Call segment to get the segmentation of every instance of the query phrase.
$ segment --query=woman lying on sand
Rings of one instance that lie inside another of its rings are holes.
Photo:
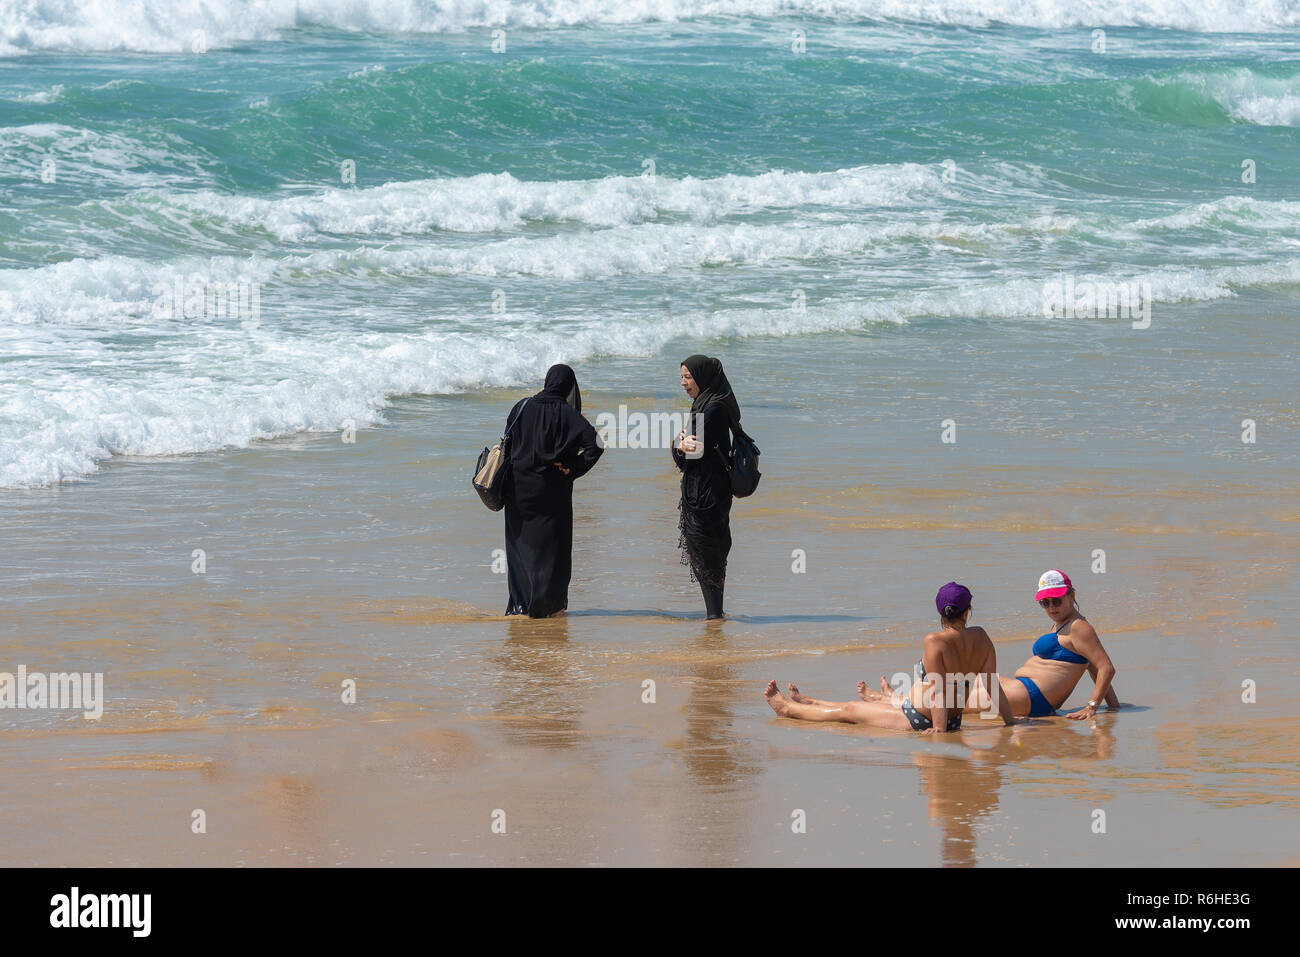
[[[862,701],[826,702],[804,696],[791,684],[789,699],[780,693],[773,679],[764,692],[769,704],[778,715],[812,721],[838,721],[899,730],[914,730],[929,734],[959,730],[969,682],[984,681],[989,688],[996,671],[996,654],[991,640],[983,628],[966,626],[971,608],[971,593],[964,587],[952,581],[941,588],[935,600],[943,628],[924,638],[921,677],[909,694],[895,703],[883,695]],[[999,695],[999,711],[1005,725],[1015,723],[1005,695]],[[860,693],[866,688],[860,683]]]
[[[1035,717],[1052,715],[1068,699],[1086,671],[1094,680],[1094,693],[1086,708],[1067,714],[1073,720],[1093,717],[1103,699],[1110,710],[1119,709],[1120,702],[1111,684],[1116,672],[1093,627],[1079,612],[1070,578],[1059,570],[1052,569],[1040,576],[1036,599],[1057,627],[1035,640],[1030,658],[1009,678],[999,676],[1002,699],[1009,703],[1012,715]],[[989,710],[988,685],[980,684],[971,691],[966,700],[967,710]],[[869,690],[863,682],[859,682],[859,694],[866,703],[888,700],[893,693],[882,676],[880,693]]]

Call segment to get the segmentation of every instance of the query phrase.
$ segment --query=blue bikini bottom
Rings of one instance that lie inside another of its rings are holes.
[[[1056,711],[1044,696],[1038,687],[1031,679],[1022,677],[1016,679],[1023,684],[1027,691],[1031,702],[1030,717],[1039,717],[1053,715]]]

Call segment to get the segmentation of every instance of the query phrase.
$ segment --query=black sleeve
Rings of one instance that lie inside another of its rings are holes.
[[[573,450],[564,456],[563,465],[570,470],[569,478],[576,479],[586,474],[596,463],[605,450],[600,446],[596,430],[587,419],[575,410],[566,407],[567,412],[573,420],[571,427],[577,432],[577,437],[571,444]]]
[[[674,436],[670,449],[672,460],[676,468],[680,471],[684,471],[687,461],[698,461],[698,458],[692,458],[680,451],[677,444],[678,439]],[[686,435],[693,435],[697,427],[696,418],[696,413],[687,413],[683,430]]]
[[[714,402],[703,412],[703,419],[706,449],[709,456],[714,457],[720,455],[724,466],[728,462],[731,449],[730,417],[725,406],[720,402]]]

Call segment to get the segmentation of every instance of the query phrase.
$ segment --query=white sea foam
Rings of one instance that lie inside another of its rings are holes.
[[[1292,232],[1300,228],[1300,202],[1259,200],[1248,196],[1233,195],[1182,209],[1164,216],[1139,219],[1127,225],[1126,230],[1131,233],[1169,231],[1184,232],[1195,229],[1235,230],[1250,229],[1262,234]]]
[[[345,235],[410,235],[434,231],[487,232],[517,229],[527,224],[572,222],[599,227],[638,224],[666,216],[702,223],[763,210],[826,207],[849,209],[910,205],[951,194],[942,180],[942,169],[909,163],[810,173],[773,171],[753,176],[731,175],[709,179],[634,176],[572,181],[521,181],[507,173],[393,183],[364,189],[339,189],[272,199],[230,196],[209,191],[157,194],[152,198],[163,205],[186,208],[232,223],[264,229],[282,242],[305,242],[323,233]]]
[[[40,180],[44,165],[52,163],[56,181],[99,186],[109,184],[136,189],[154,186],[211,182],[213,176],[193,147],[180,141],[147,143],[125,133],[94,130],[57,123],[40,123],[0,128],[0,168],[36,183]]]
[[[46,103],[53,102],[61,97],[65,91],[65,85],[61,84],[54,84],[50,89],[38,91],[13,98],[15,102]]]
[[[1279,78],[1266,76],[1244,67],[1229,72],[1187,77],[1188,81],[1198,84],[1232,116],[1246,122],[1264,126],[1300,126],[1300,77]]]
[[[912,0],[177,0],[175,0],[0,0],[0,55],[37,51],[131,51],[172,53],[281,39],[285,30],[308,24],[353,31],[390,32],[448,32],[495,26],[531,28],[685,20],[722,16],[776,17],[791,16],[868,20],[892,19],[925,23],[981,26],[996,23],[1042,28],[1142,26],[1204,32],[1247,32],[1270,31],[1300,25],[1300,7],[1295,0],[1253,0],[1249,5],[1229,0],[941,0],[920,4]]]
[[[1229,69],[1214,68],[1178,71],[1141,80],[1159,87],[1185,91],[1190,88],[1205,102],[1214,102],[1226,113],[1237,121],[1265,126],[1300,126],[1300,75],[1274,76],[1246,67]],[[1126,84],[1121,96],[1130,109],[1138,109],[1133,86]]]
[[[530,277],[569,281],[660,275],[719,266],[762,266],[781,262],[848,269],[874,259],[916,251],[918,245],[939,249],[1015,243],[1030,237],[1051,237],[1068,233],[1078,222],[1068,217],[1041,216],[1025,221],[963,223],[932,217],[825,225],[777,224],[672,225],[652,223],[532,237],[522,236],[470,244],[385,245],[327,249],[273,258],[255,255],[193,256],[170,262],[147,262],[120,256],[72,260],[29,270],[0,271],[0,318],[18,322],[117,322],[149,311],[149,290],[180,275],[200,274],[213,283],[319,282],[342,276],[364,278],[480,277],[486,279]]]
[[[1044,276],[961,282],[877,296],[811,298],[804,311],[795,312],[782,292],[770,306],[675,312],[595,313],[568,316],[511,314],[508,323],[485,317],[477,328],[460,320],[426,321],[410,332],[369,332],[363,316],[341,325],[284,327],[266,322],[248,330],[237,323],[163,323],[145,309],[153,267],[120,259],[111,262],[69,263],[27,271],[28,303],[47,297],[40,322],[15,323],[13,290],[0,290],[0,347],[10,359],[0,389],[0,486],[42,486],[90,474],[113,455],[170,455],[244,446],[257,439],[308,431],[336,431],[350,421],[361,427],[379,421],[391,397],[520,385],[536,379],[549,363],[612,355],[655,355],[669,340],[681,337],[793,336],[929,317],[989,317],[1040,321]],[[1223,298],[1242,287],[1300,282],[1300,258],[1271,264],[1202,269],[1165,268],[1075,279],[1149,283],[1155,303]],[[136,344],[128,349],[104,334],[111,326],[128,333]],[[213,262],[227,275],[237,274],[241,264]]]
[[[981,221],[955,217],[944,209],[886,210],[846,217],[851,221],[824,222],[811,219],[805,209],[798,222],[636,222],[597,229],[567,230],[476,240],[391,242],[285,252],[187,256],[159,262],[119,255],[73,259],[30,269],[0,270],[0,320],[21,325],[77,325],[109,328],[149,316],[157,286],[169,287],[178,275],[220,284],[257,283],[284,287],[352,279],[369,282],[442,276],[452,278],[534,277],[564,281],[656,276],[719,266],[760,267],[783,263],[850,274],[881,261],[896,262],[936,253],[995,255],[1023,271],[1036,253],[1061,238],[1142,243],[1167,232],[1206,229],[1253,234],[1252,246],[1285,257],[1295,246],[1300,225],[1300,203],[1231,196],[1131,222],[1082,220],[1076,216],[1047,213],[1016,219]],[[949,258],[948,274],[931,276],[942,283],[962,281],[962,262]],[[730,203],[730,193],[704,218],[713,219]],[[349,221],[335,226],[364,231],[368,224]],[[906,283],[906,270],[890,282]],[[114,219],[125,220],[125,210],[117,209]],[[534,184],[545,197],[547,184]]]

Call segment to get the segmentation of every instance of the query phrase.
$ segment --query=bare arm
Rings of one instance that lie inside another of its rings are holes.
[[[1118,697],[1112,684],[1106,691],[1104,697],[1109,709],[1114,710],[1120,708],[1120,702]],[[1098,669],[1096,665],[1090,663],[1088,668],[1090,676],[1096,686],[1098,678]]]
[[[1062,645],[1087,659],[1089,663],[1089,672],[1094,678],[1094,696],[1091,700],[1100,701],[1103,697],[1110,706],[1112,693],[1110,689],[1111,683],[1116,671],[1110,659],[1091,624],[1082,619],[1078,619],[1071,628],[1069,636],[1063,636]],[[1075,719],[1084,719],[1092,717],[1096,712],[1096,707],[1088,706],[1078,711],[1070,713],[1066,716]],[[1116,696],[1115,705],[1119,704]]]
[[[924,640],[922,661],[926,674],[926,682],[928,686],[923,692],[923,703],[930,707],[932,727],[921,733],[927,734],[946,733],[948,715],[947,698],[948,676],[941,649],[942,645],[936,634],[930,634]]]

